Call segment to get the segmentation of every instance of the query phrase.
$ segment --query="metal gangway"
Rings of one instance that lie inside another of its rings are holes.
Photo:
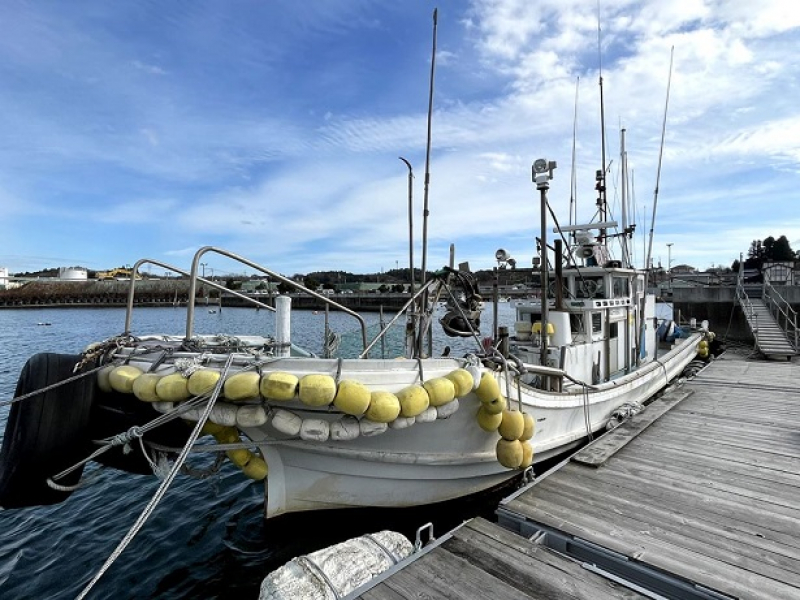
[[[792,356],[799,354],[798,337],[798,322],[797,313],[772,285],[769,280],[768,275],[764,274],[763,284],[748,287],[744,283],[743,268],[740,267],[736,291],[736,302],[740,305],[753,336],[757,350],[769,359],[781,359],[790,360]]]

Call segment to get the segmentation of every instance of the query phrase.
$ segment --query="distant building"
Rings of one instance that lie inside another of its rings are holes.
[[[8,268],[4,267],[0,267],[0,289],[7,289],[9,275]]]
[[[79,267],[59,267],[58,275],[58,279],[67,280],[84,281],[88,279],[88,274],[87,269]]]

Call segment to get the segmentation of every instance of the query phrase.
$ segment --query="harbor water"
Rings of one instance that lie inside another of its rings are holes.
[[[140,532],[89,593],[89,598],[205,599],[234,597],[256,599],[262,578],[292,558],[365,533],[386,529],[398,530],[413,539],[418,528],[431,521],[435,532],[443,533],[475,515],[491,516],[504,490],[442,505],[402,509],[324,511],[264,520],[264,484],[247,479],[227,461],[217,474],[202,480],[179,475]],[[131,475],[91,465],[83,471],[88,483],[59,505],[0,511],[0,597],[4,600],[75,598],[103,565],[156,492],[160,482],[155,476]],[[18,375],[29,357],[39,352],[78,353],[89,344],[123,332],[125,311],[118,308],[3,309],[0,313],[0,400],[12,399]],[[199,334],[274,334],[274,313],[245,308],[226,308],[214,314],[201,307],[196,313],[194,331]],[[186,319],[185,308],[137,308],[132,321],[133,335],[155,333],[184,335]],[[292,342],[318,354],[322,349],[325,312],[297,311],[292,316]],[[360,349],[361,334],[357,322],[346,313],[330,312],[330,329],[342,335],[339,355],[355,356]],[[448,345],[452,356],[461,356],[476,349],[475,339],[447,338],[434,322],[434,354],[441,354]],[[401,317],[386,345],[377,344],[369,355],[394,357],[401,353],[404,321]],[[498,323],[514,328],[511,302],[498,307]],[[377,313],[365,313],[371,337],[378,333],[381,316]],[[492,335],[492,311],[489,305],[482,318],[482,336]],[[213,461],[205,455],[192,455],[191,466],[201,468]],[[9,407],[0,407],[0,430],[4,430]]]

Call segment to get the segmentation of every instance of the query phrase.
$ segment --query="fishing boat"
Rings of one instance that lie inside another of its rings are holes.
[[[199,248],[188,271],[147,258],[136,262],[135,270],[148,262],[188,276],[190,283],[185,332],[133,333],[137,279],[131,277],[124,330],[75,354],[37,354],[30,358],[19,378],[0,454],[0,504],[5,508],[62,502],[78,486],[84,464],[93,461],[125,471],[175,476],[192,450],[214,452],[238,466],[247,477],[264,482],[266,516],[342,507],[397,507],[434,503],[477,493],[529,472],[534,463],[559,455],[614,425],[681,374],[692,361],[708,358],[713,335],[706,327],[676,335],[674,329],[666,347],[658,340],[654,297],[646,292],[645,273],[609,258],[607,245],[587,233],[612,227],[605,222],[575,227],[578,243],[554,254],[554,264],[542,252],[542,299],[517,304],[514,334],[486,339],[479,335],[482,299],[472,274],[447,266],[423,283],[370,343],[360,314],[261,265],[218,247]],[[198,268],[210,252],[227,257],[353,316],[361,332],[362,350],[356,358],[319,357],[291,343],[291,296],[277,296],[274,308],[248,296],[239,295],[263,309],[276,311],[274,336],[195,335],[195,301],[221,285],[199,276]],[[425,343],[436,320],[450,337],[475,338],[475,350],[460,356],[433,356]],[[392,359],[370,357],[375,346],[398,321],[405,324],[405,354]],[[534,175],[544,203],[554,164],[537,160]],[[435,309],[444,298],[446,314]]]

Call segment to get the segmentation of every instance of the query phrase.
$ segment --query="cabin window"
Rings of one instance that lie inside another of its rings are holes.
[[[604,298],[603,277],[585,277],[576,281],[576,294],[577,298]]]
[[[612,277],[612,285],[613,297],[629,297],[629,281],[627,278],[619,277]]]
[[[592,333],[600,333],[602,330],[602,314],[598,312],[591,313],[592,327]]]
[[[615,322],[610,324],[610,328],[609,333],[610,338],[617,338],[618,336],[618,323]]]
[[[584,333],[584,331],[582,315],[578,314],[570,313],[570,328],[573,335],[578,335]]]

